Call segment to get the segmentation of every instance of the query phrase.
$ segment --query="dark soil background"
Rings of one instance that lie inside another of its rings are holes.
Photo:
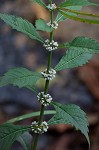
[[[66,70],[59,72],[57,76],[50,86],[49,92],[52,96],[54,101],[62,102],[63,104],[72,103],[78,104],[83,109],[86,111],[90,124],[90,134],[89,132],[91,143],[91,150],[99,150],[99,89],[99,55],[94,55],[92,60],[86,65],[82,67],[77,68],[70,70]],[[37,43],[36,41],[30,39],[23,34],[14,30],[13,30],[2,21],[0,19],[0,73],[1,77],[8,69],[15,67],[25,67],[29,69],[40,71],[46,68],[47,58],[47,53],[42,45]],[[14,117],[24,114],[39,110],[40,106],[36,99],[36,95],[30,91],[26,89],[19,89],[16,87],[9,86],[0,88],[0,124]],[[65,125],[58,125],[50,128],[47,134],[40,136],[40,140],[38,146],[38,150],[88,150],[88,145],[84,137],[80,133],[75,131],[72,127]],[[47,11],[43,8],[37,5],[29,2],[29,0],[0,0],[0,12],[4,12],[16,15],[25,18],[35,25],[35,19],[41,18],[46,19],[44,20],[49,21],[49,15]],[[63,23],[59,23],[59,30],[55,32],[55,40],[61,43],[66,42],[71,40],[77,36],[85,36],[93,38],[99,41],[99,25],[90,25],[68,20]],[[53,55],[53,59],[52,66],[56,65],[65,52],[65,50],[61,49],[56,51]],[[99,7],[87,7],[82,10],[89,12],[99,13]],[[22,148],[17,141],[13,146],[11,150],[22,150]],[[38,83],[38,88],[43,91],[44,84],[41,79]],[[33,119],[30,119],[20,122],[20,124],[29,125]],[[48,38],[49,34],[44,33],[40,33],[44,39]],[[29,135],[28,133],[24,135],[31,141],[31,132]],[[98,0],[93,1],[99,3]],[[57,5],[60,1],[58,0]],[[45,118],[48,119],[48,117]]]

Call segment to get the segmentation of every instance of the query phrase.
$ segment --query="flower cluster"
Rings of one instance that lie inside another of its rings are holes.
[[[54,29],[57,29],[58,28],[58,24],[55,20],[51,25],[51,22],[50,22],[46,24]]]
[[[46,68],[46,70],[40,73],[43,75],[43,76],[45,80],[51,80],[55,77],[56,71],[54,69],[50,69],[48,73]]]
[[[46,121],[43,121],[40,126],[38,123],[39,122],[33,121],[35,122],[32,122],[31,128],[33,132],[34,130],[34,133],[43,134],[41,133],[47,132],[48,128],[48,125]]]
[[[43,46],[49,51],[52,51],[57,49],[58,47],[58,43],[56,41],[55,43],[53,39],[51,43],[48,39],[46,40],[45,41],[45,42]]]
[[[53,98],[49,95],[51,94],[44,94],[44,92],[39,92],[37,96],[39,102],[45,106],[47,106],[51,103],[52,99]]]
[[[56,3],[52,4],[48,4],[47,8],[51,11],[57,8],[55,4]]]

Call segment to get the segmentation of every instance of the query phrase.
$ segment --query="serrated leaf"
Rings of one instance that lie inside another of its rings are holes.
[[[92,56],[92,54],[99,54],[99,42],[97,42],[93,39],[85,37],[76,37],[74,40],[68,43],[60,44],[59,47],[62,48],[68,48],[68,50],[67,50],[65,55],[62,58],[55,68],[58,71],[63,69],[77,67],[77,66],[81,66],[88,62],[88,60],[90,60]]]
[[[81,110],[79,106],[73,104],[67,105],[63,105],[59,103],[54,102],[52,103],[56,110],[56,113],[48,122],[49,125],[58,124],[69,124],[75,127],[76,129],[81,131],[85,136],[90,146],[90,143],[88,133],[89,132],[88,127],[89,125],[86,114],[85,113],[83,110]]]
[[[46,6],[44,2],[40,0],[31,0],[31,1],[40,5],[44,7],[45,9],[46,7]]]
[[[42,77],[41,73],[33,72],[25,68],[12,68],[14,69],[10,69],[7,73],[5,73],[0,82],[0,87],[12,84],[15,86],[17,86],[21,88],[24,87],[26,87],[33,90],[36,83],[38,79],[40,79]]]
[[[56,64],[55,70],[58,71],[65,69],[68,69],[84,65],[85,64],[92,58],[92,54],[84,51],[84,49],[81,50],[77,49],[73,51],[74,50],[70,49],[66,51],[66,53],[61,59],[57,65]]]
[[[0,149],[3,150],[10,150],[11,146],[16,139],[22,134],[25,132],[30,130],[30,127],[28,126],[15,125],[8,123],[0,125]]]
[[[64,16],[75,21],[77,21],[90,24],[99,24],[99,20],[94,20],[80,17],[74,15],[75,13],[68,14],[70,13],[66,12],[65,12],[61,10],[58,11]]]
[[[74,50],[79,49],[80,50],[84,49],[86,51],[84,52],[94,53],[98,54],[99,52],[99,42],[96,41],[96,40],[86,37],[76,37],[74,40],[68,43],[65,43],[59,46],[63,48],[68,48]]]
[[[52,32],[53,30],[53,28],[49,27],[46,22],[42,19],[38,19],[40,20],[36,20],[36,25],[35,23],[36,27],[36,30],[39,30],[48,32]]]
[[[97,4],[90,2],[87,0],[67,0],[63,2],[60,4],[60,7],[75,6],[90,6],[88,5],[92,6],[91,5],[95,6],[99,6],[99,4]]]
[[[24,150],[31,150],[31,140],[29,140],[33,138],[32,137],[28,132],[23,133],[25,134],[20,135],[17,139],[18,142],[23,146]]]
[[[26,34],[28,36],[32,39],[38,40],[39,41],[43,43],[44,41],[40,35],[39,35],[34,27],[30,22],[26,20],[21,18],[22,17],[18,17],[13,15],[4,14],[0,13],[0,17],[3,21],[9,25],[14,29],[16,29],[16,30]]]
[[[55,20],[57,23],[65,20],[68,19],[67,17],[63,15],[59,12],[58,13],[58,14]],[[68,6],[67,8],[71,10],[81,10],[82,7],[80,6]],[[69,14],[71,14],[70,12]],[[74,15],[75,15],[75,14],[74,13]]]

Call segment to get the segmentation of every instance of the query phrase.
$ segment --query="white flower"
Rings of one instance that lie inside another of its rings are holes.
[[[35,121],[31,123],[33,124],[32,125],[36,124],[38,122]]]
[[[52,4],[48,4],[47,8],[51,11],[52,10],[56,9],[57,8],[55,4],[56,3]]]
[[[48,40],[47,38],[45,41],[46,43],[50,41]]]

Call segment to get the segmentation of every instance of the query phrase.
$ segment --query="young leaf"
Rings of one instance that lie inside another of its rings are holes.
[[[20,135],[17,139],[18,142],[23,146],[24,150],[31,150],[31,140],[29,140],[33,138],[32,137],[28,132],[23,133],[25,134]]]
[[[52,32],[53,30],[53,28],[49,27],[43,19],[38,19],[40,20],[36,20],[36,30],[39,30],[48,32]]]
[[[75,13],[70,14],[67,12],[66,12],[59,10],[60,13],[64,16],[75,21],[77,21],[90,24],[99,24],[99,20],[95,20],[84,18],[78,17],[74,15]]]
[[[35,86],[36,83],[38,79],[40,79],[42,77],[41,73],[33,72],[25,68],[12,68],[14,69],[10,69],[7,73],[5,73],[0,82],[0,87],[12,84],[15,86],[17,86],[21,88],[22,87],[26,87],[31,89],[31,87]]]
[[[65,20],[68,19],[67,17],[63,15],[62,15],[59,11],[55,21],[57,22],[57,23]],[[67,8],[71,10],[81,10],[82,7],[80,6],[68,6]],[[69,14],[71,14],[70,12]],[[75,14],[74,13],[74,15],[75,15]]]
[[[4,14],[0,13],[0,17],[3,21],[9,25],[14,29],[16,29],[16,30],[26,34],[28,36],[32,39],[38,40],[39,41],[43,43],[44,41],[41,37],[37,32],[33,25],[28,21],[24,19],[20,18],[22,17],[17,17],[12,15]]]
[[[0,149],[3,150],[10,150],[11,146],[16,139],[25,132],[30,130],[30,127],[29,126],[25,126],[15,125],[8,123],[0,125]]]
[[[98,4],[92,3],[87,0],[67,0],[65,1],[60,4],[60,7],[75,6],[87,6],[91,5],[95,6],[99,6]]]
[[[68,105],[63,105],[59,103],[54,102],[52,103],[56,110],[56,113],[48,122],[49,125],[58,124],[69,124],[75,127],[76,129],[81,131],[85,136],[90,146],[90,143],[88,135],[89,130],[88,129],[88,124],[89,126],[88,122],[87,117],[84,111],[80,109],[80,107],[76,105],[72,104]]]
[[[44,2],[40,0],[31,0],[31,1],[40,5],[44,7],[45,9],[46,7],[46,6]]]

